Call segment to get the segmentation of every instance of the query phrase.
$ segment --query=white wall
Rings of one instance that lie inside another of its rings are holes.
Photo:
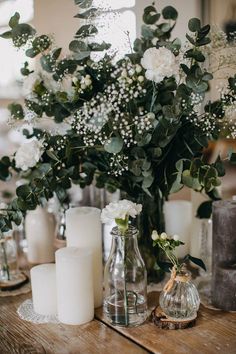
[[[51,33],[55,34],[55,41],[58,46],[66,47],[73,38],[73,36],[79,27],[79,20],[72,17],[78,13],[78,6],[74,5],[74,0],[35,0],[34,20],[33,23],[39,33]]]

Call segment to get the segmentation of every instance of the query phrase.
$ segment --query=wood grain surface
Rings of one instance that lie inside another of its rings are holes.
[[[96,354],[100,353],[109,354],[115,353],[130,354],[145,354],[149,352],[117,332],[98,320],[95,320],[87,324],[80,326],[72,326],[59,324],[34,324],[21,320],[16,313],[18,306],[25,300],[31,297],[30,294],[21,296],[4,298],[0,298],[0,354],[55,354]]]
[[[116,328],[117,331],[138,344],[143,346],[152,353],[161,354],[236,354],[236,313],[227,313],[222,311],[210,310],[201,306],[195,327],[182,330],[168,330],[160,329],[149,321],[139,327],[126,329],[127,328]],[[149,294],[149,309],[152,310],[158,303],[158,292],[153,292]],[[106,324],[106,320],[101,309],[98,309],[95,316]]]

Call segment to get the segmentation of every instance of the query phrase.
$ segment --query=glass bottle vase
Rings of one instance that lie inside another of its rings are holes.
[[[200,300],[199,295],[197,289],[190,279],[190,274],[185,271],[180,271],[176,276],[167,283],[168,286],[164,288],[160,295],[159,302],[162,309],[167,316],[176,320],[184,319],[185,320],[193,318],[196,315],[200,305]]]
[[[4,237],[0,239],[0,282],[8,282],[13,280],[17,278],[18,274],[17,252],[17,248],[16,244],[14,240],[11,236],[4,236]]]
[[[138,230],[134,227],[130,226],[123,236],[116,226],[113,228],[111,234],[113,239],[110,254],[105,267],[104,278],[105,287],[104,306],[104,313],[111,324],[118,326],[123,326],[130,327],[139,325],[145,321],[147,317],[147,274],[144,262],[139,251],[137,240]]]

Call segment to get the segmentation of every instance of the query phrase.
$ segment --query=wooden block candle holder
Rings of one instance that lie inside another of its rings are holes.
[[[176,330],[181,329],[189,328],[194,326],[196,322],[197,315],[189,319],[180,319],[176,320],[169,317],[165,314],[161,308],[162,307],[157,306],[152,312],[151,315],[151,319],[154,324],[158,327],[162,329]]]

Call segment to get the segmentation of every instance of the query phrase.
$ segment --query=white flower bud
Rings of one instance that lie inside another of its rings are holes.
[[[128,72],[129,76],[133,76],[135,74],[135,70],[134,69],[130,69]]]
[[[152,240],[156,241],[158,238],[159,240],[159,236],[156,230],[153,230],[153,231],[151,236]]]
[[[137,64],[136,63],[136,67],[134,68],[136,68],[136,72],[139,73],[143,72],[142,71],[142,69],[141,65]]]
[[[149,112],[147,115],[148,118],[151,119],[155,119],[155,114],[153,112]]]
[[[174,235],[173,237],[174,241],[179,241],[179,236],[178,235]]]
[[[82,83],[81,86],[82,91],[83,90],[86,89],[86,85]]]
[[[85,78],[84,82],[86,86],[90,86],[92,83],[91,79],[89,78]],[[86,74],[86,76],[87,76],[87,75]]]
[[[162,240],[166,240],[167,239],[167,235],[164,231],[163,233],[161,233],[160,237]]]
[[[138,80],[139,82],[143,82],[144,81],[144,77],[142,76],[138,76]]]
[[[127,77],[127,71],[124,69],[121,73],[122,78],[123,77]]]

